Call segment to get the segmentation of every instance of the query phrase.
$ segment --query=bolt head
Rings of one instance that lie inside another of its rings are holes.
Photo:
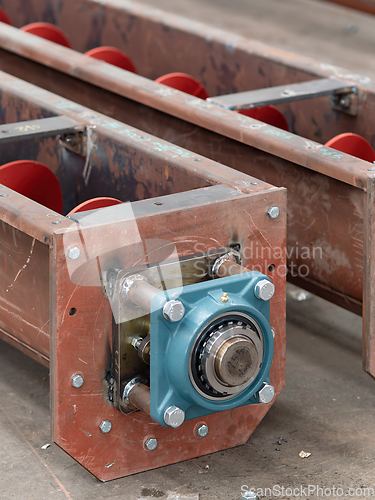
[[[273,399],[275,395],[274,387],[269,384],[265,383],[264,384],[263,388],[259,391],[258,396],[259,402],[265,404],[266,404],[270,403]]]
[[[69,246],[67,250],[67,257],[71,260],[77,260],[80,256],[80,250],[78,247],[74,246]]]
[[[175,428],[179,427],[184,421],[185,419],[185,412],[176,406],[175,407],[174,405],[167,408],[164,413],[164,422],[169,426]]]
[[[144,444],[145,448],[149,451],[152,451],[156,449],[158,444],[156,438],[147,438]]]
[[[181,301],[177,300],[170,300],[164,305],[163,310],[163,316],[167,319],[172,322],[177,322],[181,320],[184,315],[185,311],[185,309]]]
[[[268,209],[267,214],[270,219],[275,219],[279,216],[280,212],[279,208],[277,206],[273,206]]]
[[[259,299],[266,301],[270,300],[273,296],[275,292],[275,286],[270,281],[263,279],[265,280],[260,280],[256,285],[254,289],[255,296]]]
[[[84,383],[84,379],[82,375],[78,373],[74,374],[73,374],[71,378],[71,385],[76,388],[80,388],[83,384]]]
[[[241,495],[241,500],[258,500],[258,497],[255,491],[243,491]]]
[[[203,438],[203,437],[207,436],[208,432],[208,428],[207,425],[203,424],[197,428],[196,432],[198,436]]]
[[[107,433],[111,431],[112,425],[110,421],[108,420],[104,420],[100,423],[99,427],[102,432],[103,433]]]

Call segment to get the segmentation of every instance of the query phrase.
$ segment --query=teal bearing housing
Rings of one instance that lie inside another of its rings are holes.
[[[269,322],[269,301],[265,301],[257,297],[254,290],[257,283],[262,280],[270,281],[268,277],[255,271],[245,273],[186,286],[161,292],[154,297],[151,307],[150,343],[150,413],[153,420],[164,426],[164,413],[167,408],[175,405],[184,411],[186,420],[250,404],[258,403],[257,394],[264,384],[269,382],[269,372],[273,357],[273,337]],[[170,300],[180,300],[185,308],[185,313],[179,322],[172,322],[163,316],[163,306]],[[237,376],[238,382],[234,387],[224,382],[217,375],[218,371],[224,373],[223,377]],[[237,352],[245,352],[245,359],[252,361],[243,366],[243,359],[238,360]],[[220,351],[220,341],[223,346],[224,354]],[[243,375],[245,383],[240,383]]]

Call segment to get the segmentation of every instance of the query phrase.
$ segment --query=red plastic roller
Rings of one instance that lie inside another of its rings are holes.
[[[279,128],[284,130],[289,131],[289,127],[285,117],[282,112],[275,107],[271,105],[263,107],[256,108],[243,110],[239,111],[239,113],[250,117],[268,124]]]
[[[101,60],[113,65],[134,73],[138,73],[133,63],[129,57],[123,52],[116,48],[107,46],[103,46],[92,49],[85,53],[85,55]]]
[[[68,215],[76,213],[85,211],[98,209],[112,206],[123,203],[120,200],[108,197],[98,197],[86,201],[82,203],[73,209]]]
[[[13,25],[13,24],[10,20],[8,16],[4,10],[0,8],[0,22],[2,22],[6,24],[14,26]]]
[[[61,189],[59,181],[53,172],[47,167],[39,162],[27,160],[21,160],[8,163],[0,167],[0,183],[7,187],[56,212],[62,213],[63,205],[63,201]]]
[[[53,24],[41,22],[37,22],[22,26],[21,30],[35,35],[48,40],[66,47],[71,48],[71,44],[62,30]]]
[[[206,99],[209,96],[204,86],[197,80],[193,77],[187,74],[183,73],[170,73],[160,77],[155,80],[157,83],[161,83],[165,85],[184,92],[202,99]]]
[[[344,133],[334,137],[325,144],[325,146],[329,147],[372,163],[375,161],[375,152],[367,140],[360,136],[356,134],[352,133]]]

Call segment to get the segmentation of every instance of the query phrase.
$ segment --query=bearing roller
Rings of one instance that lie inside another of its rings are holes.
[[[259,372],[263,358],[263,337],[259,325],[249,316],[242,313],[229,314],[218,316],[199,336],[192,351],[190,362],[190,378],[196,390],[206,398],[215,400],[232,398],[246,389],[254,380]]]

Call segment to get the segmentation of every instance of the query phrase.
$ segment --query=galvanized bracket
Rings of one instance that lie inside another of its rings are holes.
[[[359,109],[359,93],[357,87],[353,86],[349,91],[342,91],[332,94],[330,98],[330,104],[332,108],[336,111],[340,111],[353,116],[357,116]]]
[[[240,110],[249,109],[276,104],[331,95],[331,102],[335,109],[351,114],[355,114],[358,110],[358,90],[346,82],[327,78],[328,79],[318,79],[300,83],[288,85],[284,85],[249,91],[241,92],[208,98],[207,101],[230,110]]]
[[[13,123],[4,125],[0,125],[0,145],[21,140],[26,140],[38,137],[60,136],[62,137],[80,134],[83,134],[85,130],[84,126],[65,116],[55,116],[57,117],[52,117]]]
[[[87,156],[87,134],[86,130],[81,130],[64,134],[60,138],[60,144],[67,149],[81,156]]]

